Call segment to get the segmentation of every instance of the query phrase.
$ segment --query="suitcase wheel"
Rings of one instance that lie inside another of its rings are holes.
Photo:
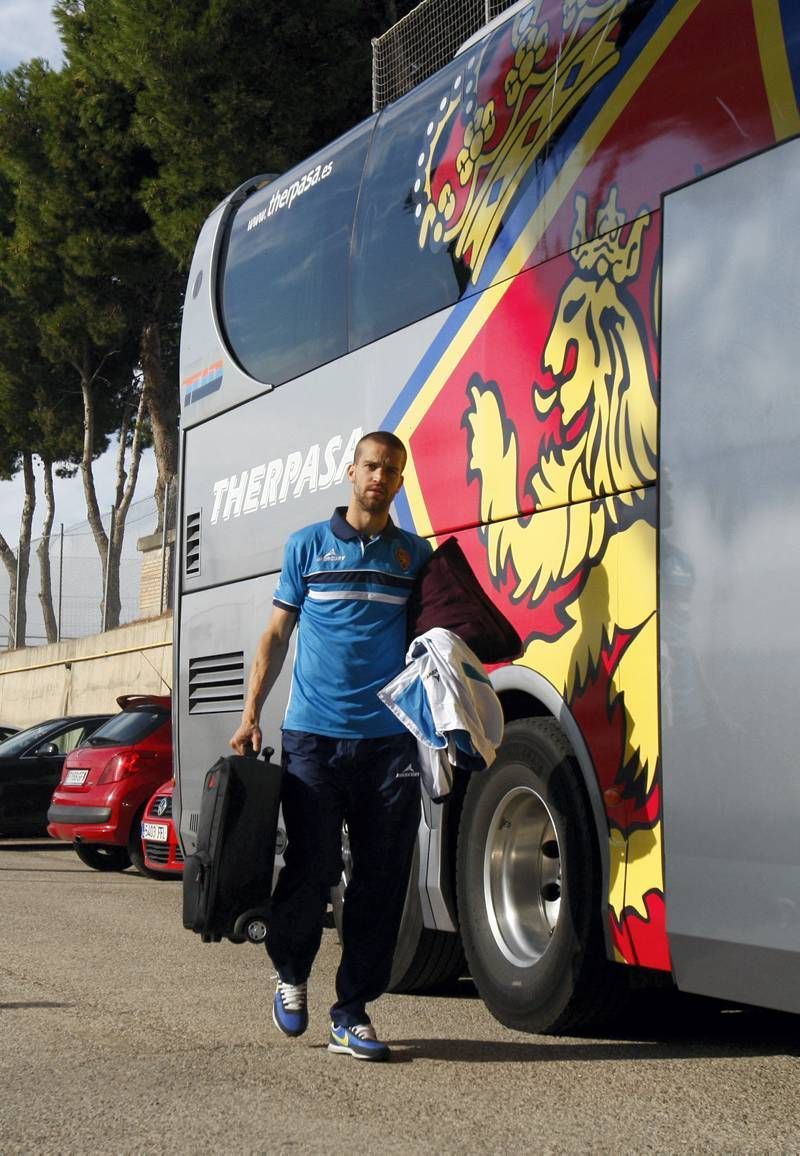
[[[255,944],[262,944],[266,938],[267,926],[263,911],[250,911],[241,914],[237,919],[234,926],[234,934],[236,941],[241,942],[245,940]]]

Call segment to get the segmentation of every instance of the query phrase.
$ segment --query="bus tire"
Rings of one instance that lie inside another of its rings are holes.
[[[420,992],[443,986],[464,973],[466,965],[459,935],[455,933],[440,932],[424,927],[418,887],[419,865],[419,851],[417,843],[414,852],[405,903],[388,989],[392,993]],[[340,944],[342,940],[342,917],[351,862],[346,832],[343,830],[343,873],[341,883],[330,892],[334,921]]]
[[[465,972],[466,964],[459,934],[438,931],[423,927],[422,908],[419,893],[419,843],[415,846],[402,920],[392,966],[392,971],[388,991],[395,993],[420,992],[443,986]]]
[[[601,1022],[616,1008],[627,983],[625,969],[607,960],[601,922],[600,863],[589,805],[574,754],[557,722],[551,718],[528,718],[509,723],[493,766],[470,777],[460,824],[457,855],[457,888],[462,940],[470,973],[487,1008],[504,1026],[528,1032],[559,1032]]]

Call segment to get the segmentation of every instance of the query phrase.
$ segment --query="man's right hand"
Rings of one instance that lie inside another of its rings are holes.
[[[243,721],[230,740],[229,745],[238,755],[259,754],[262,746],[262,732],[258,723],[251,724]]]
[[[287,652],[290,636],[297,620],[297,613],[274,605],[269,624],[259,640],[251,669],[248,692],[245,698],[241,723],[229,742],[230,747],[240,755],[252,753],[260,754],[262,746],[262,732],[258,721],[264,701],[280,672]]]

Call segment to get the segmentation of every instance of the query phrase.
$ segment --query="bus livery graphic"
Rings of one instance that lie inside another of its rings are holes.
[[[572,111],[619,61],[618,22],[627,5],[627,0],[568,0],[561,10],[549,6],[547,19],[542,18],[543,0],[538,0],[515,18],[510,30],[510,50],[496,74],[503,87],[486,96],[481,91],[477,51],[467,60],[464,71],[456,78],[451,95],[440,103],[440,118],[428,126],[428,148],[420,155],[419,172],[414,186],[421,245],[441,246],[454,243],[454,257],[466,259],[473,282],[477,282],[502,219],[531,167],[535,166]]]
[[[617,960],[669,970],[665,916],[658,723],[656,587],[656,463],[657,445],[660,192],[737,158],[744,133],[752,150],[800,130],[800,118],[787,116],[787,90],[798,84],[783,48],[786,6],[738,0],[731,6],[693,0],[651,6],[538,1],[510,22],[504,46],[490,60],[471,55],[428,126],[414,186],[420,245],[451,246],[483,293],[463,297],[386,419],[412,448],[405,495],[410,520],[420,532],[468,524],[483,525],[467,553],[527,642],[522,664],[544,674],[564,695],[586,739],[606,806],[609,834],[608,922]],[[703,83],[698,54],[728,39],[722,25],[731,21],[751,42],[734,90],[686,91],[676,81],[689,60]],[[430,445],[457,414],[464,431],[462,500],[432,467]],[[678,134],[668,143],[647,138],[668,92],[675,121],[705,119],[693,134]],[[627,158],[599,203],[595,156]]]
[[[222,360],[217,360],[212,364],[207,366],[186,378],[181,383],[184,391],[183,398],[183,404],[188,405],[210,395],[221,388],[223,379],[223,364]]]
[[[623,716],[623,763],[605,787],[617,790],[621,799],[608,811],[612,863],[620,863],[619,844],[627,856],[643,838],[659,844],[655,589],[655,530],[652,507],[641,488],[629,489],[632,477],[640,488],[655,479],[656,403],[645,338],[635,302],[625,299],[626,283],[638,277],[643,235],[651,219],[642,215],[626,229],[612,188],[608,203],[598,211],[597,240],[586,241],[585,199],[578,198],[572,260],[576,268],[560,297],[542,356],[542,365],[556,385],[549,390],[534,382],[533,405],[541,421],[558,412],[559,424],[524,483],[537,509],[555,495],[565,501],[576,494],[595,492],[609,497],[563,504],[546,519],[492,521],[492,510],[516,503],[521,436],[504,414],[501,391],[475,374],[468,387],[470,403],[463,420],[468,429],[469,474],[478,481],[488,566],[494,583],[513,575],[512,601],[528,607],[531,616],[523,661],[546,676],[571,706],[590,684],[603,679],[609,716],[618,704]],[[611,873],[609,902],[614,918],[621,923],[625,909],[648,921],[645,895],[664,898],[660,854],[650,856],[641,896],[632,896],[619,869]],[[645,828],[624,820],[623,797],[657,809]],[[537,608],[549,606],[561,624],[557,633],[537,629]],[[636,574],[636,582],[621,586],[613,601],[609,596],[618,573]]]

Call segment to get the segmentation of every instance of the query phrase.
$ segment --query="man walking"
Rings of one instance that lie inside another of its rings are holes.
[[[417,574],[432,551],[429,542],[394,525],[389,516],[390,505],[402,485],[407,450],[394,434],[379,430],[360,439],[348,475],[353,488],[348,507],[337,508],[329,522],[316,523],[290,536],[269,622],[256,650],[241,724],[230,741],[235,752],[261,748],[260,710],[281,669],[295,623],[299,623],[291,690],[282,729],[284,776],[282,803],[288,843],[284,866],[275,889],[266,947],[279,975],[272,1011],[276,1027],[287,1036],[300,1036],[308,1027],[307,982],[319,946],[330,890],[341,878],[341,822],[347,821],[353,868],[343,908],[342,957],[336,980],[336,1002],[332,1005],[329,1049],[367,1060],[388,1060],[390,1048],[378,1039],[365,1007],[387,989],[420,815],[420,789],[415,740],[376,695],[403,667],[406,646],[406,603]]]

